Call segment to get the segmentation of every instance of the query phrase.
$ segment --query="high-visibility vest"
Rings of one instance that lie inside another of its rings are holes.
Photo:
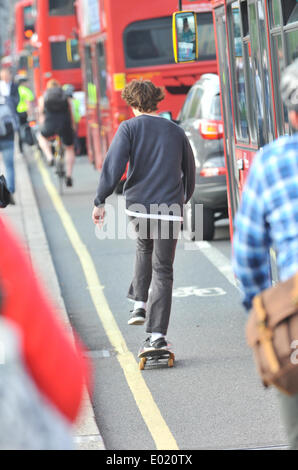
[[[72,107],[74,119],[75,123],[77,124],[79,123],[81,118],[80,109],[80,101],[78,99],[74,98],[73,97],[71,101],[72,103]]]
[[[19,103],[17,108],[17,112],[20,113],[27,112],[28,110],[28,102],[34,101],[34,95],[32,91],[24,85],[20,85],[18,88],[19,96],[20,98]]]

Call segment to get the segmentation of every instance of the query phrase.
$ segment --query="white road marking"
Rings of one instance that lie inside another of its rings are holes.
[[[180,287],[173,290],[173,297],[179,298],[191,296],[208,297],[225,295],[226,293],[223,289],[219,287],[199,288],[196,286],[189,286],[187,287]]]
[[[231,284],[239,290],[238,282],[233,272],[231,260],[224,255],[216,248],[206,241],[196,241],[198,242],[193,242],[185,244],[186,245],[185,249],[190,250],[194,249],[195,250],[199,249],[202,253]],[[193,245],[193,248],[192,248],[188,245]]]

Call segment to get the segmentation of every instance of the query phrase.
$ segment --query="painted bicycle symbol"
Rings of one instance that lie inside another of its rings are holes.
[[[205,297],[220,296],[225,295],[226,293],[223,289],[219,287],[201,288],[201,289],[196,286],[191,286],[187,287],[180,287],[176,289],[173,290],[173,297],[181,298],[191,296]]]

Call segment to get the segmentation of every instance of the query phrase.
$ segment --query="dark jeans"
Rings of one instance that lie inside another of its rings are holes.
[[[28,117],[27,112],[21,112],[23,113],[18,113],[19,120],[20,124],[20,129],[18,130],[18,134],[19,140],[18,138],[19,152],[22,153],[23,151],[23,143],[21,133],[21,126],[26,125],[28,121],[27,122]]]
[[[147,323],[146,332],[150,333],[154,332],[158,332],[166,335],[168,327],[170,316],[172,300],[173,274],[173,265],[178,236],[181,226],[181,222],[166,222],[158,220],[131,218],[138,234],[136,254],[133,279],[129,289],[128,298],[138,301],[142,301],[147,302],[149,296],[147,310]],[[145,225],[147,230],[140,230],[140,226],[144,229]],[[151,290],[149,295],[149,290],[151,284]]]
[[[15,192],[15,179],[14,156],[14,140],[13,136],[10,138],[4,139],[0,139],[0,153],[2,153],[3,160],[5,168],[5,175],[7,183],[7,186],[10,192],[13,193]]]

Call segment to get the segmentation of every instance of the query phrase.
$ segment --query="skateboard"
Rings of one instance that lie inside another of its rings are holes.
[[[169,349],[162,349],[155,351],[145,351],[139,353],[138,358],[140,359],[139,364],[139,369],[144,371],[146,363],[148,366],[155,367],[161,365],[165,366],[166,365],[169,367],[173,367],[175,359],[174,353]]]

